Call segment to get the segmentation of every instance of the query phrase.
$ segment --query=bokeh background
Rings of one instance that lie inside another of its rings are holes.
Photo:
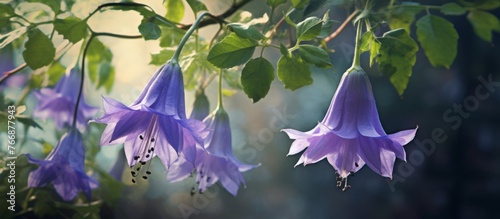
[[[393,181],[379,176],[366,167],[348,179],[352,189],[343,192],[336,187],[335,171],[325,160],[313,165],[293,167],[300,156],[286,156],[291,142],[280,128],[291,128],[305,131],[312,128],[323,118],[343,72],[349,67],[352,60],[355,30],[350,24],[340,36],[327,45],[336,52],[329,55],[335,69],[313,69],[314,84],[293,92],[284,89],[282,83],[275,80],[267,97],[255,104],[241,91],[225,100],[225,106],[230,116],[235,154],[243,162],[255,164],[261,163],[260,167],[243,174],[248,186],[242,187],[235,198],[217,184],[203,194],[191,196],[190,191],[195,184],[193,178],[177,183],[168,183],[165,179],[165,171],[158,159],[153,164],[153,174],[147,184],[131,185],[128,170],[124,169],[120,199],[113,205],[103,205],[100,211],[101,218],[236,218],[240,219],[267,218],[289,219],[304,218],[500,218],[500,90],[500,86],[493,87],[488,98],[477,102],[477,107],[460,116],[454,110],[458,105],[469,104],[481,82],[478,76],[500,82],[500,34],[493,34],[493,43],[487,43],[477,37],[465,16],[445,17],[452,21],[459,34],[458,56],[450,69],[433,68],[421,50],[417,53],[417,64],[413,68],[413,74],[403,97],[398,96],[390,82],[378,72],[375,66],[370,68],[368,58],[363,54],[362,65],[369,74],[381,121],[387,133],[419,127],[415,140],[405,147],[409,162],[396,161]],[[150,54],[159,52],[158,42],[101,38],[113,52],[117,75],[115,85],[110,95],[95,89],[88,83],[85,91],[89,103],[99,107],[101,95],[110,96],[127,104],[133,101],[157,68],[149,64]],[[90,25],[96,30],[134,35],[141,18],[132,12],[106,12],[90,19]],[[121,144],[100,149],[95,160],[104,169],[111,169],[120,154]],[[259,18],[265,13],[264,0],[255,0],[242,8]],[[217,14],[227,9],[232,1],[204,1],[212,13]],[[332,19],[343,21],[349,12],[330,3]],[[36,131],[33,135],[38,135],[55,145],[57,140],[52,131]],[[99,1],[79,1],[84,16],[99,3]],[[44,150],[40,145],[24,146],[21,152],[39,154]],[[161,14],[165,11],[160,1],[143,1]],[[207,91],[213,110],[216,102],[215,82]],[[265,56],[275,63],[279,57],[279,51],[267,50]],[[459,116],[461,124],[454,127],[456,121],[451,122],[444,119],[445,114],[451,110],[450,116]],[[216,27],[208,27],[201,31],[201,36],[211,37]],[[2,49],[2,62],[10,58],[18,62],[19,57],[11,57],[6,49]],[[433,133],[440,129],[444,140],[436,141]],[[194,93],[186,93],[186,104],[192,104]],[[40,121],[46,130],[54,130],[50,122]],[[423,3],[439,5],[446,1],[418,1]],[[182,23],[190,23],[194,19],[187,13]],[[23,88],[10,87],[9,96],[16,98],[15,89]],[[28,96],[28,111],[34,108],[34,102]],[[418,142],[425,142],[426,148],[419,147]],[[322,16],[326,8],[315,13]],[[86,141],[99,140],[99,135]],[[416,38],[414,24],[411,35]],[[381,28],[378,36],[388,30]],[[108,188],[101,188],[94,192],[102,192]],[[73,62],[68,57],[66,63]],[[430,153],[426,149],[434,148]]]

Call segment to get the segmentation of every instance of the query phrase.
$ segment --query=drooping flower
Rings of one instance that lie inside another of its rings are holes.
[[[74,111],[78,95],[81,77],[81,73],[77,70],[73,69],[67,74],[63,75],[54,88],[43,88],[39,91],[34,92],[35,96],[39,101],[33,113],[34,117],[45,119],[50,118],[54,120],[58,129],[62,129],[71,125],[72,123]],[[77,127],[83,131],[94,114],[97,113],[98,109],[87,104],[82,94],[77,115]]]
[[[348,176],[362,168],[365,163],[374,171],[382,176],[392,178],[392,174],[395,158],[406,160],[406,156],[403,147],[414,138],[417,128],[402,131],[388,135],[381,126],[370,82],[365,72],[359,67],[353,67],[344,74],[323,120],[314,128],[306,133],[291,129],[283,129],[291,139],[295,139],[290,148],[289,155],[297,154],[305,149],[296,165],[303,164],[305,165],[315,163],[325,158],[336,170],[339,177],[337,183],[340,188],[344,182],[344,189],[348,188],[347,181]]]
[[[30,154],[26,154],[30,163],[36,164],[40,166],[29,174],[28,183],[28,187],[42,187],[52,182],[57,193],[66,201],[71,201],[81,190],[90,201],[91,197],[91,189],[97,187],[98,183],[96,180],[88,176],[85,171],[84,166],[85,149],[84,149],[82,136],[78,130],[72,127],[67,133],[63,135],[57,145],[44,160],[40,160],[33,158]]]
[[[204,92],[204,90],[200,89],[202,90],[197,90],[195,96],[195,100],[193,104],[193,109],[191,113],[189,118],[199,120],[201,121],[206,118],[209,114],[209,102],[207,97]]]
[[[148,163],[154,156],[158,156],[167,168],[178,158],[178,153],[182,151],[190,162],[194,163],[196,152],[196,144],[203,145],[203,138],[209,133],[201,121],[186,118],[185,109],[184,89],[182,72],[177,62],[169,62],[157,71],[136,100],[129,107],[111,98],[103,98],[103,107],[105,112],[103,116],[94,121],[107,124],[100,141],[100,146],[125,143],[124,147],[129,166],[133,168],[132,173],[134,177],[141,175],[145,180],[149,174],[149,163],[147,168],[140,168]]]
[[[197,150],[195,166],[188,162],[182,154],[177,162],[174,163],[171,170],[167,173],[167,179],[172,182],[180,181],[186,178],[195,171],[196,175],[196,181],[198,188],[196,191],[193,187],[192,194],[196,192],[203,193],[209,187],[219,181],[228,192],[235,196],[241,184],[245,185],[244,179],[241,173],[256,167],[260,165],[254,165],[244,164],[235,157],[232,149],[231,136],[231,132],[228,114],[223,109],[219,109],[207,117],[204,121],[210,131],[209,136],[205,139],[206,151],[198,148]]]

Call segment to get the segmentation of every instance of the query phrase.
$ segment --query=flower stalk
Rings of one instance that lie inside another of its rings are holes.
[[[189,38],[192,34],[197,28],[203,17],[208,15],[211,16],[211,14],[207,12],[202,12],[197,18],[193,24],[188,30],[181,40],[178,47],[170,61],[171,62],[178,63],[178,60],[183,47]]]

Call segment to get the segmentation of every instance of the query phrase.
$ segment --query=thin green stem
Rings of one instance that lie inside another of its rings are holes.
[[[360,66],[360,60],[361,50],[360,52],[361,41],[362,23],[362,21],[360,20],[357,25],[355,45],[354,57],[352,67],[356,67]]]
[[[224,108],[223,109],[222,96],[223,96],[222,93],[222,87],[223,71],[221,68],[219,76],[218,93],[218,108],[219,110],[223,110]]]
[[[203,17],[208,15],[211,16],[213,16],[207,12],[202,12],[197,18],[193,24],[185,34],[181,40],[178,47],[173,56],[171,59],[172,62],[178,63],[179,56],[181,52],[183,47],[189,38],[195,30],[200,22],[203,18]]]
[[[85,61],[87,54],[89,48],[92,41],[96,36],[95,34],[91,34],[91,35],[89,38],[89,39],[85,45],[82,56],[81,69],[81,74],[80,85],[77,98],[73,115],[73,120],[72,127],[75,128],[77,119],[78,109],[83,90],[84,83],[85,67]]]

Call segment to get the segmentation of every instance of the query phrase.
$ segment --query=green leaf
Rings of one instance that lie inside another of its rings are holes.
[[[308,4],[310,0],[291,0],[291,2],[294,8],[298,9],[302,9],[303,8]]]
[[[148,64],[151,64],[159,66],[164,64],[172,57],[175,52],[174,50],[164,49],[165,50],[161,50],[158,54],[151,54],[151,62]]]
[[[97,86],[97,88],[99,88],[103,86],[106,88],[107,92],[109,92],[112,86],[111,85],[107,85],[108,81],[113,81],[114,79],[114,67],[108,62],[104,62],[100,65],[99,72],[99,82]]]
[[[225,82],[226,82],[228,86],[234,89],[241,90],[243,87],[240,80],[241,76],[240,75],[240,71],[234,70],[225,70],[223,74],[223,78]]]
[[[234,33],[227,36],[221,41],[213,46],[208,55],[207,60],[216,66],[220,68],[229,68],[246,63],[252,56],[254,51],[257,44],[255,41],[249,39],[245,39],[238,36]]]
[[[28,0],[28,2],[36,2],[44,4],[50,7],[55,14],[58,14],[60,10],[60,1],[54,0]]]
[[[334,21],[330,19],[329,18],[329,10],[326,11],[324,15],[322,20],[322,24],[320,34],[316,37],[321,38],[325,38],[331,34],[331,29],[333,25]]]
[[[289,51],[286,47],[287,46],[284,46],[281,42],[280,45],[280,52],[282,55],[287,57],[291,57],[291,53]]]
[[[393,30],[401,28],[404,28],[408,33],[412,33],[410,28],[413,22],[416,14],[423,10],[422,9],[418,7],[404,7],[404,5],[400,6],[402,7],[399,7],[392,13],[390,18],[388,22],[390,29]]]
[[[25,61],[30,68],[34,70],[39,68],[50,64],[54,60],[55,54],[55,49],[53,44],[51,40],[41,31],[37,28],[30,30],[28,36],[28,40],[25,44],[25,49],[23,52],[23,56]]]
[[[139,31],[146,41],[147,40],[153,40],[158,39],[161,35],[161,31],[160,27],[156,24],[152,22],[149,22],[149,19],[143,19],[141,23],[138,28],[140,30]]]
[[[53,62],[47,71],[49,81],[48,85],[51,86],[55,85],[63,75],[65,73],[66,69],[59,61],[54,61],[56,62]]]
[[[284,83],[284,87],[293,91],[304,86],[309,85],[313,82],[311,75],[311,71],[307,63],[305,63],[300,57],[292,56],[290,59],[282,55],[277,64],[277,71],[278,79]]]
[[[452,23],[440,17],[432,15],[426,15],[418,20],[416,24],[417,28],[417,36],[425,53],[431,64],[435,67],[441,66],[447,68],[449,68],[455,59],[457,52],[458,35]]]
[[[17,116],[16,119],[20,122],[24,124],[26,126],[27,126],[40,129],[43,130],[43,128],[31,118],[24,116]]]
[[[385,33],[383,37],[377,38],[380,43],[379,55],[375,58],[378,63],[378,69],[389,78],[396,89],[399,95],[402,95],[407,86],[407,84],[412,73],[412,68],[416,60],[416,52],[418,51],[418,47],[416,43],[408,34],[404,29],[397,29]]]
[[[272,8],[276,8],[278,5],[286,3],[287,0],[267,0],[267,5],[268,5]]]
[[[135,11],[142,15],[145,18],[153,17],[157,15],[156,14],[148,9],[148,8],[141,6],[119,5],[115,5],[117,6],[107,7],[105,9],[119,10],[126,11]]]
[[[297,24],[296,29],[297,29],[296,34],[297,40],[301,41],[306,40],[311,40],[318,36],[321,32],[322,22],[322,20],[316,17],[311,17],[307,18],[303,21]]]
[[[492,42],[492,31],[500,32],[500,22],[496,16],[490,13],[483,11],[474,10],[469,13],[467,17],[469,21],[473,27],[476,34],[477,35],[482,39],[488,42]]]
[[[309,45],[300,45],[298,51],[299,49],[299,54],[302,59],[306,62],[320,68],[324,69],[333,67],[333,66],[330,61],[328,53],[322,49],[315,46]]]
[[[462,15],[466,13],[467,12],[463,7],[456,3],[452,2],[451,3],[447,3],[442,5],[440,10],[443,14],[448,15]]]
[[[237,35],[242,38],[247,39],[249,39],[257,41],[264,39],[264,35],[252,26],[238,23],[231,23],[226,26]]]
[[[265,97],[270,89],[271,84],[274,79],[274,68],[270,62],[264,58],[259,57],[249,61],[245,66],[242,71],[241,76],[241,82],[244,91],[248,97],[252,99],[254,103]]]
[[[374,37],[372,32],[371,31],[367,31],[362,35],[361,39],[360,48],[361,52],[365,52],[370,50],[371,42],[373,41]]]
[[[10,5],[6,4],[0,4],[0,18],[10,17],[14,15],[15,14],[14,10]]]
[[[74,17],[68,17],[64,19],[56,19],[54,23],[54,27],[57,32],[62,35],[66,39],[67,39],[72,43],[76,43],[87,36],[88,32],[88,26],[86,22],[78,18]]]
[[[164,33],[169,33],[167,34],[163,34],[160,38],[160,47],[166,47],[177,46],[180,42],[182,38],[184,35],[185,31],[178,29],[174,27],[162,27],[161,30]]]
[[[380,44],[376,41],[375,36],[372,31],[367,31],[362,35],[361,40],[360,48],[361,52],[364,52],[369,51],[370,53],[370,68],[378,54],[380,46]]]
[[[183,0],[166,0],[166,8],[167,14],[166,12],[165,18],[173,22],[178,23],[181,21],[184,16],[184,5],[182,1]]]
[[[371,41],[370,46],[370,67],[372,66],[376,58],[378,57],[381,45],[375,38]]]
[[[87,58],[88,74],[91,81],[95,84],[97,88],[104,87],[108,93],[109,93],[113,85],[115,76],[115,71],[111,64],[113,55],[109,49],[97,39],[94,38],[91,43],[88,50],[87,54]]]
[[[203,3],[198,0],[186,0],[192,10],[193,10],[194,14],[196,14],[201,11],[207,11],[207,8],[204,3]]]

